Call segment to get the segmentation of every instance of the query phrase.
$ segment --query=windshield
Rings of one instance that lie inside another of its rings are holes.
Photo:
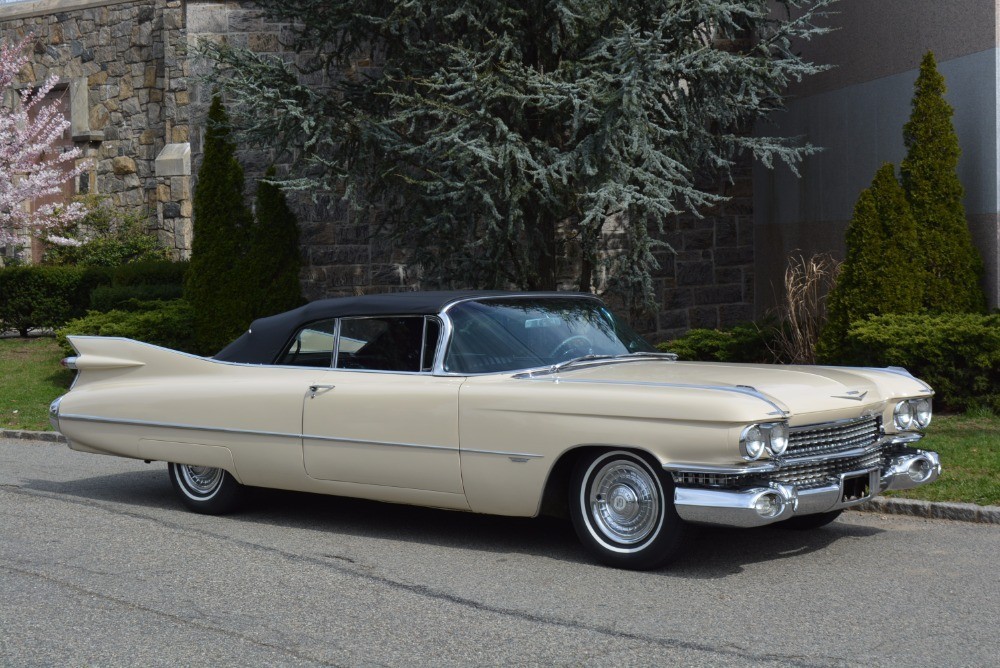
[[[510,298],[463,302],[448,311],[454,329],[444,362],[446,372],[468,374],[503,372],[548,366],[586,355],[620,355],[639,352],[654,352],[654,348],[625,323],[618,319],[598,300],[583,298]]]

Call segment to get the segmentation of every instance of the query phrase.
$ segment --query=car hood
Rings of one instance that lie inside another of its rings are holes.
[[[867,369],[836,367],[712,363],[706,362],[678,362],[658,360],[654,361],[627,361],[566,369],[558,373],[559,382],[589,382],[602,384],[683,386],[708,387],[757,393],[784,411],[796,414],[802,414],[854,407],[868,407],[894,398],[929,394],[929,387],[900,369]]]

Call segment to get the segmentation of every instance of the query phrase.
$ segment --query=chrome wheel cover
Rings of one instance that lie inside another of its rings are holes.
[[[590,479],[588,501],[595,528],[606,538],[620,544],[633,545],[646,539],[659,528],[661,517],[661,503],[659,487],[648,471],[636,463],[626,460],[615,460],[605,465]]]
[[[222,469],[213,467],[184,465],[180,464],[176,467],[185,490],[197,498],[205,498],[213,496],[218,490],[222,483],[224,473]]]

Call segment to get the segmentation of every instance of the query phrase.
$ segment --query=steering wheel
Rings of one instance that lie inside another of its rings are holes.
[[[549,356],[551,358],[560,358],[564,357],[569,358],[571,353],[575,350],[581,351],[580,355],[592,353],[593,347],[591,342],[585,335],[572,335],[560,342],[552,351]]]

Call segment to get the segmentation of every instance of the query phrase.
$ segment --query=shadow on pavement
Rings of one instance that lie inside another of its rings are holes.
[[[514,518],[474,514],[314,494],[255,488],[244,511],[222,518],[218,521],[268,525],[433,545],[501,554],[510,553],[534,555],[574,563],[594,563],[577,539],[569,522],[553,518]],[[797,558],[819,551],[840,540],[869,537],[884,532],[880,529],[837,521],[823,528],[809,531],[788,530],[777,526],[746,530],[695,526],[687,527],[687,545],[673,562],[655,574],[665,577],[688,579],[715,579],[741,573],[747,565]],[[180,517],[187,513],[176,499],[163,465],[155,465],[155,469],[66,481],[26,480],[25,489],[75,497],[84,501],[122,504],[136,512],[141,509],[174,510]]]

